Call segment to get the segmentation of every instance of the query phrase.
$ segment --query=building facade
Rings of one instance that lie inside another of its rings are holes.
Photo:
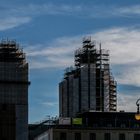
[[[59,87],[59,115],[62,117],[71,117],[76,116],[77,113],[81,113],[87,111],[93,110],[94,111],[116,111],[117,108],[116,83],[110,71],[109,57],[109,53],[108,50],[101,49],[101,43],[99,49],[96,49],[96,47],[95,43],[90,40],[92,39],[84,39],[83,42],[83,47],[75,51],[75,67],[73,68],[71,67],[66,70],[63,80],[60,82]]]
[[[30,140],[139,140],[140,138],[140,121],[135,119],[135,117],[136,113],[132,112],[99,112],[95,111],[97,112],[86,112],[76,117],[82,118],[82,123],[76,123],[72,121],[70,124],[67,123],[51,125],[46,125],[46,123],[38,125],[32,125],[29,127],[30,133]]]
[[[7,40],[5,41],[1,41],[0,44],[0,139],[3,140],[28,140],[28,87],[30,83],[28,80],[28,64],[26,61],[25,55],[22,50],[23,49],[20,49],[18,44],[14,41],[11,41]]]
[[[139,130],[135,130],[119,129],[111,129],[113,128],[107,129],[91,129],[87,128],[83,129],[66,129],[62,128],[58,129],[56,128],[52,128],[43,133],[39,135],[35,138],[32,140],[140,140],[140,132]]]

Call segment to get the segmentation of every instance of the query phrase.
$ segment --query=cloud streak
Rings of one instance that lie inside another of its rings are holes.
[[[95,6],[89,5],[85,5],[81,4],[77,5],[59,4],[55,5],[57,4],[50,3],[46,3],[41,5],[29,4],[28,6],[24,7],[20,7],[16,10],[14,11],[21,11],[20,13],[23,15],[30,15],[34,16],[39,15],[61,15],[74,16],[88,18],[103,18],[120,17],[133,17],[134,19],[133,15],[140,15],[140,5],[124,6],[122,6],[108,5],[108,8],[106,8],[106,5],[93,5]],[[113,12],[110,12],[111,11]]]
[[[117,68],[118,65],[120,68],[118,70],[116,77],[117,81],[121,84],[125,84],[130,85],[140,86],[140,71],[139,73],[140,65],[140,41],[139,43],[140,37],[140,29],[138,28],[113,28],[115,29],[110,29],[102,32],[102,31],[95,34],[94,36],[97,40],[101,40],[102,44],[103,44],[103,48],[108,49],[110,50],[111,60],[111,64],[112,64]]]
[[[140,71],[139,73],[140,65],[140,41],[139,43],[140,37],[140,29],[138,28],[111,28],[103,31],[99,31],[95,33],[89,34],[87,34],[87,36],[91,35],[93,40],[101,41],[102,43],[102,48],[110,50],[110,59],[111,63],[116,69],[115,68],[116,73],[115,74],[117,81],[121,84],[140,86]],[[35,45],[28,47],[26,47],[26,52],[27,52],[30,64],[32,69],[43,68],[59,68],[63,69],[74,64],[74,51],[79,48],[82,47],[82,41],[83,35],[78,35],[80,36],[71,37],[67,37],[59,38],[55,40],[49,44],[45,44]],[[97,42],[97,47],[99,47]]]
[[[0,18],[3,20],[0,20],[0,31],[2,31],[17,27],[26,23],[27,23],[31,22],[33,18],[43,15],[75,15],[73,14],[81,11],[81,7],[79,6],[60,5],[59,6],[54,4],[43,4],[41,5],[29,4],[25,6],[19,5],[1,5],[0,12],[1,13]]]
[[[108,49],[110,50],[112,58],[111,57],[111,62],[114,64],[131,64],[129,63],[133,64],[139,61],[140,59],[140,52],[138,51],[140,48],[140,41],[139,43],[140,36],[139,38],[140,33],[140,29],[138,28],[113,28],[111,29],[99,32],[94,35],[93,34],[93,38],[96,38],[97,40],[101,40],[102,44],[103,44],[103,48]]]
[[[31,68],[61,68],[63,69],[71,65],[73,65],[74,60],[73,60],[75,48],[76,49],[80,47],[81,47],[81,41],[80,37],[73,37],[69,38],[62,38],[56,39],[56,40],[49,44],[39,44],[31,46],[25,49],[28,55],[31,66]],[[47,47],[44,47],[45,46]]]
[[[136,28],[138,29],[132,28],[133,29],[123,28],[110,28],[112,29],[107,29],[103,31],[96,32],[96,33],[84,35],[87,36],[91,36],[93,41],[94,40],[101,41],[102,43],[102,48],[110,50],[111,58],[111,63],[115,65],[124,64],[134,64],[134,63],[138,64],[140,59],[140,52],[138,51],[140,48],[140,41],[139,43],[140,37],[140,29]],[[61,59],[56,59],[59,61],[58,62],[65,58],[72,58],[74,55],[74,51],[80,47],[82,46],[82,40],[83,36],[81,35],[73,37],[67,37],[59,38],[53,41],[52,43],[48,44],[39,44],[31,46],[25,49],[30,57],[38,57],[36,56],[43,57],[47,57],[47,59],[55,60],[55,56]],[[98,42],[96,46],[98,47]],[[65,62],[64,65],[65,67]]]
[[[118,8],[120,9],[118,10],[121,14],[128,15],[132,15],[130,16],[136,15],[140,15],[140,5],[133,5],[131,6]]]
[[[17,27],[24,24],[24,23],[28,23],[30,22],[36,17],[43,15],[45,16],[50,15],[69,16],[81,18],[87,18],[91,19],[98,18],[106,18],[122,17],[130,17],[135,18],[134,14],[135,15],[139,16],[140,14],[140,5],[134,5],[130,6],[120,7],[110,5],[109,4],[107,9],[106,6],[107,5],[93,5],[95,6],[87,5],[73,5],[61,4],[57,5],[52,3],[46,3],[38,5],[36,4],[20,5],[11,5],[6,6],[6,5],[1,6],[0,12],[1,12],[0,18],[3,19],[1,23],[0,24],[0,31],[1,31]],[[11,22],[11,26],[10,24]]]
[[[118,111],[123,110],[127,112],[136,112],[137,111],[136,104],[135,104],[139,96],[139,93],[137,93],[130,95],[127,94],[127,95],[123,93],[119,93],[117,99],[118,100],[117,109]]]
[[[9,29],[13,29],[11,28],[17,27],[23,24],[27,23],[31,21],[31,18],[29,17],[8,17],[10,18],[0,19],[0,31],[3,31]]]
[[[44,102],[41,104],[49,108],[50,107],[57,107],[58,106],[58,102],[54,102],[46,101],[48,102]]]

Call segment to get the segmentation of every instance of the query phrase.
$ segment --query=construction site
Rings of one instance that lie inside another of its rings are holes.
[[[22,49],[19,48],[19,44],[16,43],[16,41],[6,40],[2,40],[0,43],[0,115],[0,139],[3,140],[27,140],[28,138],[28,87],[30,83],[28,80],[28,64],[26,61],[25,54],[24,54]]]
[[[59,84],[59,117],[51,117],[49,116],[43,120],[33,124],[28,124],[28,88],[30,84],[28,77],[28,65],[25,54],[18,44],[14,41],[5,40],[0,42],[0,103],[0,140],[61,140],[94,140],[98,139],[103,140],[123,140],[127,139],[134,140],[140,140],[140,121],[135,118],[136,112],[125,112],[123,111],[117,112],[117,84],[112,74],[110,69],[109,56],[109,51],[102,48],[101,44],[94,41],[92,43],[91,38],[84,38],[82,48],[76,50],[74,54],[74,66],[66,69],[62,80]]]
[[[83,44],[82,48],[76,50],[74,56],[74,66],[66,69],[62,80],[59,84],[59,118],[47,118],[38,123],[32,124],[29,125],[29,139],[32,140],[94,140],[140,140],[140,127],[139,114],[137,112],[138,119],[135,118],[136,112],[125,112],[123,111],[117,112],[117,84],[113,77],[110,69],[109,56],[109,51],[102,48],[101,44],[94,41],[92,43],[91,38],[83,38]],[[137,111],[139,112],[139,106]]]
[[[101,43],[97,46],[95,42],[96,41],[92,42],[90,37],[88,38],[84,38],[83,41],[83,47],[75,51],[75,66],[66,69],[63,80],[60,82],[59,87],[59,115],[62,117],[73,117],[77,115],[75,114],[82,113],[88,111],[116,111],[117,109],[117,92],[116,88],[117,84],[112,75],[110,71],[109,56],[109,51],[101,48]],[[98,47],[99,49],[96,48]]]

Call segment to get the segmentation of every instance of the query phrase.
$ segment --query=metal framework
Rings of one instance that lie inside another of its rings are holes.
[[[99,45],[99,49],[96,49],[96,43],[91,41],[91,38],[84,38],[83,41],[83,47],[75,51],[75,66],[73,69],[72,67],[68,68],[65,72],[63,81],[60,84],[60,90],[59,94],[60,98],[59,97],[60,107],[60,116],[70,117],[75,116],[79,111],[79,113],[91,110],[100,111],[116,111],[117,107],[116,87],[117,85],[110,71],[109,60],[109,51],[101,48],[101,44]]]
[[[28,138],[28,87],[30,83],[28,80],[28,63],[26,62],[25,53],[23,53],[23,50],[19,48],[19,44],[16,43],[16,41],[6,40],[2,40],[0,43],[0,115],[0,139],[21,140],[27,140]]]

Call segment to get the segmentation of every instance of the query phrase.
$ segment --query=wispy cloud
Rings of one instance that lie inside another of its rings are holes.
[[[58,106],[58,102],[54,102],[46,101],[47,102],[43,102],[42,105],[45,105],[47,107],[57,107]]]
[[[123,7],[119,8],[118,10],[121,14],[128,15],[133,15],[131,16],[136,15],[140,15],[140,5],[131,5],[133,6]]]
[[[112,58],[111,57],[111,62],[114,64],[125,64],[130,63],[132,64],[137,63],[137,65],[140,58],[140,52],[138,51],[140,48],[139,49],[140,43],[139,41],[140,37],[140,28],[134,28],[130,27],[128,28],[114,28],[107,30],[103,30],[105,31],[97,32],[94,36],[93,34],[93,38],[97,38],[96,39],[101,41],[103,45],[103,48],[108,49],[110,50]]]
[[[118,111],[123,110],[127,112],[127,111],[130,112],[136,112],[137,111],[136,102],[139,96],[139,93],[135,93],[134,95],[134,93],[130,95],[127,95],[123,93],[119,93],[117,99],[118,100],[117,109]]]
[[[138,28],[110,28],[112,29],[108,29],[91,34],[87,34],[87,36],[91,35],[93,40],[101,41],[102,43],[102,48],[110,50],[110,57],[111,63],[116,69],[115,68],[116,74],[116,78],[119,84],[127,84],[140,86],[140,71],[139,73],[140,65],[140,41],[139,43],[140,37],[140,29]],[[74,64],[74,51],[78,48],[82,47],[82,41],[83,35],[78,35],[80,36],[70,37],[65,37],[54,40],[52,43],[48,44],[32,45],[35,46],[40,46],[35,48],[31,46],[25,49],[28,55],[31,67],[32,68],[61,68],[63,69],[69,66]],[[98,48],[98,44],[97,42],[97,46]]]
[[[103,31],[97,33],[93,36],[98,40],[102,40],[101,41],[103,45],[103,48],[108,49],[110,50],[111,60],[111,64],[113,64],[116,69],[118,65],[119,66],[118,71],[116,70],[114,71],[117,71],[116,76],[117,81],[121,84],[125,84],[130,85],[140,86],[140,75],[139,71],[140,67],[140,41],[139,43],[140,37],[140,28],[133,28],[129,27],[131,28],[116,28]]]
[[[28,55],[31,66],[31,68],[63,68],[67,67],[71,65],[73,65],[74,59],[73,61],[74,53],[75,49],[79,48],[81,45],[81,38],[79,37],[72,37],[70,38],[61,38],[57,39],[53,42],[49,44],[44,44],[29,46],[31,47],[25,48],[25,49]],[[45,46],[47,47],[44,47]]]
[[[29,17],[8,17],[10,18],[0,19],[0,31],[6,30],[9,29],[20,26],[21,25],[27,23],[31,21],[31,18]]]
[[[36,4],[30,4],[29,2],[29,4],[25,6],[26,5],[21,6],[23,5],[8,7],[9,9],[9,11],[6,11],[6,9],[3,9],[2,12],[7,15],[11,15],[11,12],[13,16],[27,16],[34,17],[42,15],[71,15],[71,14],[73,15],[74,13],[78,13],[82,11],[82,7],[77,5],[78,6],[74,5],[65,5],[63,4],[59,5],[47,3],[38,5]]]
[[[57,5],[52,3],[46,3],[38,5],[36,4],[30,4],[30,3],[25,6],[25,5],[11,5],[5,6],[7,5],[1,5],[0,11],[1,13],[0,18],[4,20],[2,21],[4,22],[0,23],[1,26],[0,31],[5,30],[22,25],[31,21],[32,21],[33,18],[43,15],[45,16],[50,15],[61,15],[78,17],[83,18],[91,18],[89,19],[96,18],[101,18],[122,17],[120,16],[129,17],[127,16],[135,18],[134,17],[134,15],[140,15],[140,5],[134,5],[130,6],[120,7],[110,5],[109,4],[107,9],[106,6],[107,5],[93,5],[95,6],[89,5],[81,5],[83,4],[75,5],[61,4]],[[12,23],[12,25],[11,26],[8,24]]]
[[[65,15],[82,17],[87,18],[102,18],[119,17],[133,17],[134,13],[136,15],[140,15],[140,5],[124,6],[122,6],[108,5],[108,8],[106,8],[106,5],[85,5],[81,4],[77,5],[59,4],[55,5],[57,4],[50,3],[46,3],[41,5],[29,4],[28,6],[24,7],[20,7],[16,10],[18,11],[22,11],[20,13],[23,15],[29,14],[30,15],[50,15]]]
[[[138,64],[140,59],[140,52],[138,51],[140,48],[139,49],[140,44],[139,39],[140,41],[140,29],[138,28],[129,28],[131,29],[125,28],[110,28],[112,29],[107,29],[103,31],[96,32],[96,33],[84,35],[87,36],[91,36],[93,40],[95,40],[102,43],[102,47],[105,49],[106,49],[110,50],[111,58],[111,63],[116,65],[119,64],[133,64],[134,66],[134,63]],[[43,55],[43,58],[47,57],[47,59],[51,60],[55,60],[55,57],[59,59],[57,59],[58,63],[62,59],[66,58],[65,61],[68,58],[72,58],[74,55],[74,50],[82,46],[82,40],[83,36],[82,35],[78,35],[80,36],[60,38],[55,40],[50,44],[46,44],[32,45],[35,47],[29,46],[26,50],[27,52],[30,57],[38,57],[36,56],[42,57]],[[98,48],[98,43],[97,46]]]
[[[0,31],[1,31],[13,28],[24,24],[29,22],[33,20],[32,19],[41,15],[75,15],[73,14],[81,11],[81,7],[79,6],[60,5],[59,6],[54,4],[41,4],[43,5],[27,4],[29,5],[24,6],[26,5],[1,5],[0,12],[0,18],[3,20],[0,20]]]
[[[140,66],[139,62],[137,63],[136,63],[133,65],[130,64],[129,67],[127,66],[123,68],[119,75],[117,75],[117,81],[118,79],[119,83],[129,85],[140,86]]]

